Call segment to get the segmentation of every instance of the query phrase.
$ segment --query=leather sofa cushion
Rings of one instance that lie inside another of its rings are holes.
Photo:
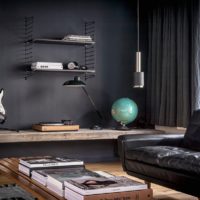
[[[126,159],[131,160],[139,161],[145,163],[153,165],[157,165],[157,166],[175,170],[179,170],[200,175],[200,152],[198,152],[188,149],[179,147],[165,146],[148,146],[144,147],[140,147],[126,152]]]
[[[184,137],[183,144],[184,147],[196,150],[200,150],[200,110],[195,110],[193,114],[188,126]]]

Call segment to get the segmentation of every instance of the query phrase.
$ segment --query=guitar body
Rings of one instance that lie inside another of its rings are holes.
[[[6,118],[6,112],[3,106],[2,101],[4,95],[4,91],[2,88],[0,91],[0,123],[3,124],[5,122]]]

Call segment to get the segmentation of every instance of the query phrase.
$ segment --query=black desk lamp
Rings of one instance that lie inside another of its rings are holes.
[[[81,80],[79,76],[75,76],[73,80],[69,80],[63,83],[63,86],[72,87],[85,87],[86,84],[82,81]]]
[[[87,85],[82,81],[81,80],[79,76],[75,76],[73,80],[69,80],[63,83],[63,86],[72,87],[81,87],[88,98],[94,109],[100,119],[103,120],[103,117],[99,110],[98,110],[96,105],[91,97],[87,91],[85,87]],[[101,129],[101,127],[97,125],[95,125],[91,128],[94,129]]]

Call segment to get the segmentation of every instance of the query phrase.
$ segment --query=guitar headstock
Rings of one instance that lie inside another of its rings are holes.
[[[6,112],[4,108],[2,103],[2,99],[4,94],[4,91],[3,87],[0,91],[0,122],[1,124],[5,122],[6,116]]]
[[[5,89],[1,88],[0,93],[0,98],[2,98],[4,94],[4,90]]]

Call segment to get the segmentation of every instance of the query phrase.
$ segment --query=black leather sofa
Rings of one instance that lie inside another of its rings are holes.
[[[123,168],[128,174],[139,178],[144,180],[150,183],[154,183],[180,191],[189,194],[200,197],[200,110],[194,112],[194,113],[187,129],[185,135],[181,134],[151,134],[123,135],[119,136],[118,141],[118,148]]]

